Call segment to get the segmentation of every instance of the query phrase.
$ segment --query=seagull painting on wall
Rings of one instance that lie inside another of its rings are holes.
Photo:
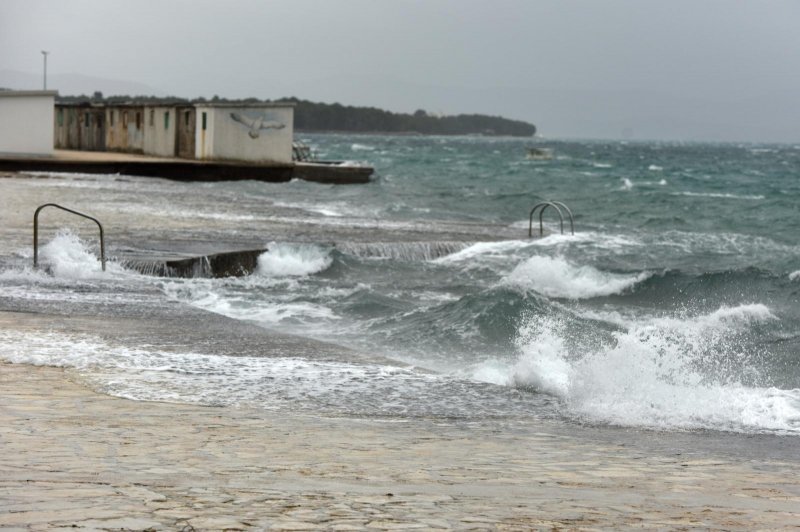
[[[231,118],[235,121],[240,123],[249,129],[248,135],[254,139],[259,138],[261,130],[278,129],[283,129],[286,125],[274,120],[270,120],[264,115],[254,118],[237,113],[230,113]]]

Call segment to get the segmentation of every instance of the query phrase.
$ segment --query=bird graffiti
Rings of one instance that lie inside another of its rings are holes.
[[[254,139],[259,138],[261,130],[278,129],[283,129],[286,125],[274,120],[270,120],[264,115],[254,118],[237,113],[230,113],[231,118],[235,121],[240,123],[249,128],[248,135]]]

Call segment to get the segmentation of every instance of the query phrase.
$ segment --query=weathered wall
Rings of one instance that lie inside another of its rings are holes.
[[[293,107],[282,105],[236,106],[208,106],[197,106],[196,143],[196,158],[201,159],[234,160],[238,161],[292,163],[293,115]],[[203,129],[203,118],[204,114],[206,123]]]
[[[74,109],[56,105],[54,119],[54,146],[58,149],[74,149],[78,146],[77,139],[76,113]]]
[[[90,151],[103,151],[105,147],[105,121],[106,113],[104,108],[86,104],[77,106],[71,105],[55,105],[54,139],[55,147],[59,149],[70,149]]]
[[[145,154],[168,157],[176,156],[176,112],[174,107],[158,106],[145,106],[144,111],[145,121],[143,150]]]
[[[194,158],[196,152],[195,125],[196,111],[194,107],[190,106],[181,106],[176,108],[176,156],[183,158]]]
[[[0,153],[11,153],[45,155],[52,155],[54,146],[54,105],[55,91],[0,91]]]
[[[144,106],[130,106],[116,105],[107,107],[106,114],[106,148],[110,151],[118,151],[136,153],[143,153],[144,147]]]

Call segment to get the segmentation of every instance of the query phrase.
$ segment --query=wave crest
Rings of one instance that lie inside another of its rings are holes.
[[[575,299],[584,299],[620,293],[640,282],[650,277],[650,273],[644,272],[637,274],[617,274],[600,271],[590,266],[576,266],[561,258],[555,258],[540,256],[534,256],[521,263],[505,278],[504,282],[513,286],[525,289],[529,289],[548,297]]]
[[[800,433],[800,389],[788,390],[759,386],[758,353],[743,340],[754,325],[776,318],[765,305],[750,304],[733,307],[722,307],[708,314],[682,318],[659,318],[631,324],[629,329],[613,333],[611,341],[601,342],[588,352],[578,353],[570,349],[565,324],[557,319],[545,318],[522,327],[518,339],[519,358],[508,370],[507,384],[560,397],[570,413],[595,421],[630,426],[645,426],[659,428],[700,428],[749,432],[766,431]]]

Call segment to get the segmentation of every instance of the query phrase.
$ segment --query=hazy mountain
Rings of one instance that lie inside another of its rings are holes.
[[[48,73],[47,86],[49,90],[56,90],[62,95],[78,95],[83,94],[90,95],[96,91],[100,91],[105,95],[125,94],[134,95],[148,95],[163,96],[164,92],[149,85],[125,80],[117,80],[94,77],[76,73]],[[43,75],[26,72],[11,70],[0,70],[0,87],[21,90],[38,90],[42,88],[43,82]]]

